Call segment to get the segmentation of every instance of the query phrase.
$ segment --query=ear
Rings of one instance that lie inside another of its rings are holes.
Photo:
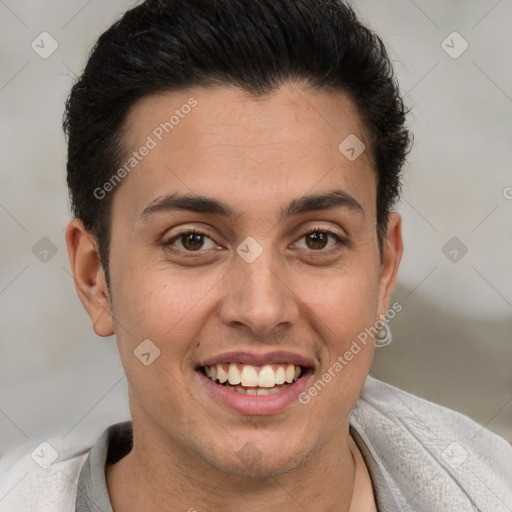
[[[399,267],[403,252],[403,245],[401,229],[401,215],[397,212],[390,212],[386,238],[383,241],[383,248],[379,280],[378,320],[384,315],[389,307],[390,297],[395,285]]]
[[[114,326],[105,275],[101,265],[95,237],[85,229],[82,222],[75,218],[69,224],[66,231],[66,241],[71,269],[78,294],[81,301],[90,316],[95,334],[104,337],[114,334]]]

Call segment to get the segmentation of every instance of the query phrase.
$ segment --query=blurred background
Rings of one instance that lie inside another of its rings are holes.
[[[402,200],[396,207],[403,215],[405,252],[393,300],[402,303],[403,309],[390,323],[394,338],[392,345],[376,351],[371,375],[412,393],[465,414],[512,442],[512,62],[511,0],[359,0],[353,6],[387,43],[408,106],[412,109],[410,123],[416,142],[409,159]],[[65,99],[76,75],[82,71],[95,39],[134,3],[120,0],[37,0],[0,0],[0,237],[0,454],[18,444],[72,431],[93,440],[109,424],[129,418],[126,382],[114,338],[97,338],[78,299],[69,268],[63,232],[70,218],[65,180],[66,147],[61,125]]]

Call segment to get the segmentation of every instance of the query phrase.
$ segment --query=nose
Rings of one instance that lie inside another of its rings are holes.
[[[299,317],[299,309],[296,295],[294,294],[286,272],[283,268],[272,261],[271,250],[266,250],[253,263],[248,263],[237,256],[233,270],[225,277],[228,281],[220,310],[221,321],[226,325],[242,330],[250,331],[252,335],[265,336],[276,334],[287,327],[289,328],[296,323]]]

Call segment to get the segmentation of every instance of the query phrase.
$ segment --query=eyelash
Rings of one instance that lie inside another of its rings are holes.
[[[320,253],[329,254],[335,251],[337,251],[349,245],[347,240],[346,240],[338,234],[321,226],[317,226],[312,229],[304,233],[298,240],[300,240],[309,235],[316,233],[323,233],[335,239],[337,246],[329,249],[309,249],[310,252],[315,253]],[[184,230],[175,235],[170,239],[161,244],[166,248],[170,247],[175,251],[183,253],[183,252],[188,253],[191,255],[203,253],[207,251],[201,250],[193,251],[185,249],[180,249],[173,247],[171,245],[182,237],[181,236],[194,234],[204,236],[211,239],[213,241],[209,234],[201,230],[193,228],[195,229]]]

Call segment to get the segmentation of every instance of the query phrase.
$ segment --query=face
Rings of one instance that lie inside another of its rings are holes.
[[[357,400],[369,370],[373,349],[371,337],[349,361],[344,356],[360,333],[374,324],[387,309],[401,254],[399,214],[392,214],[382,257],[379,253],[376,229],[376,178],[369,149],[352,162],[337,148],[351,133],[368,145],[363,124],[351,100],[341,92],[319,91],[296,85],[284,85],[271,95],[256,98],[234,87],[188,90],[144,98],[134,106],[125,124],[126,162],[137,151],[137,162],[109,194],[113,193],[110,257],[111,297],[107,293],[101,269],[92,262],[82,263],[88,242],[67,232],[80,293],[98,335],[115,333],[129,385],[133,422],[148,450],[164,451],[224,472],[267,476],[286,473],[327,448],[348,427],[348,415]],[[161,127],[177,109],[172,126]],[[324,385],[311,388],[323,376]],[[80,276],[90,276],[81,287]]]

